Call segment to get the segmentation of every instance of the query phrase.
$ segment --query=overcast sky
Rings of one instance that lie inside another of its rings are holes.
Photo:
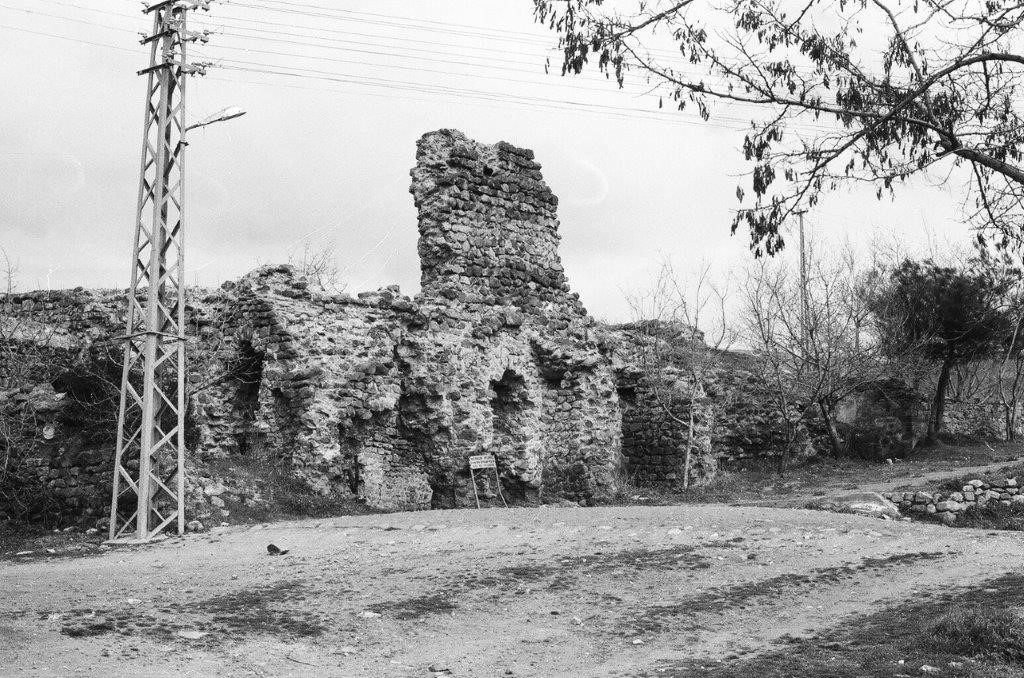
[[[214,286],[264,263],[281,263],[304,246],[334,245],[348,290],[359,291],[397,282],[407,294],[418,290],[416,213],[408,190],[417,137],[433,129],[452,126],[485,143],[503,140],[535,150],[547,181],[559,198],[563,260],[570,282],[594,315],[615,320],[629,316],[622,292],[641,287],[665,256],[683,271],[709,262],[720,275],[750,260],[746,234],[728,234],[738,176],[745,168],[738,150],[751,111],[720,106],[708,125],[688,113],[658,112],[656,100],[590,76],[583,79],[544,74],[544,61],[555,39],[533,23],[530,0],[244,0],[215,4],[193,22],[217,31],[192,59],[218,62],[206,77],[190,80],[188,107],[193,120],[230,105],[242,106],[247,116],[191,133],[188,161],[187,282]],[[0,245],[18,266],[21,289],[127,285],[145,90],[143,79],[135,74],[149,59],[133,34],[150,28],[136,0],[0,0],[0,55],[4,71],[0,124]],[[807,225],[827,244],[848,238],[862,245],[878,230],[894,230],[911,249],[930,238],[967,244],[971,236],[958,220],[958,192],[922,184],[893,202],[876,200],[870,191],[827,196]],[[239,68],[300,74],[294,78]]]

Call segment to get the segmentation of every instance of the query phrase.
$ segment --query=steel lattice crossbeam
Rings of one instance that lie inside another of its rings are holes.
[[[111,540],[150,540],[176,522],[178,533],[184,532],[184,416],[185,412],[184,327],[183,179],[186,77],[193,69],[187,65],[185,52],[189,36],[186,30],[188,4],[170,0],[150,6],[146,11],[153,15],[153,34],[142,41],[150,46],[150,67],[139,72],[148,78],[139,192],[130,289],[127,304],[127,330],[119,414],[109,535]]]

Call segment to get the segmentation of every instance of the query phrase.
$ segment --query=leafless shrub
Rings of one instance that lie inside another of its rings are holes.
[[[758,260],[745,271],[741,320],[745,341],[754,351],[759,379],[773,398],[775,407],[784,425],[785,443],[782,464],[792,454],[809,420],[818,415],[825,428],[833,454],[843,454],[847,448],[836,427],[836,412],[839,402],[870,383],[892,376],[893,363],[884,359],[872,338],[866,301],[878,277],[861,267],[849,248],[828,259],[816,257],[812,247],[806,267],[806,280],[779,261]]]
[[[336,249],[334,243],[321,243],[317,245],[304,241],[301,252],[293,251],[289,254],[287,263],[295,267],[309,281],[329,291],[336,292],[343,291],[345,286],[340,280],[340,270],[337,264]]]

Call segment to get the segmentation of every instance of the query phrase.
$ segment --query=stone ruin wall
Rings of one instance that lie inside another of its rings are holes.
[[[530,153],[505,143],[485,147],[452,130],[425,135],[419,142],[412,191],[419,212],[423,291],[413,299],[400,294],[396,287],[358,295],[330,294],[310,286],[287,267],[262,269],[225,288],[226,300],[201,323],[201,331],[219,342],[218,366],[242,365],[240,378],[228,380],[197,395],[198,447],[210,455],[265,454],[321,492],[352,492],[374,507],[398,509],[462,506],[471,501],[467,456],[494,452],[507,496],[525,501],[559,496],[588,501],[613,495],[621,459],[621,421],[609,351],[594,338],[594,323],[566,283],[558,253],[556,203]]]
[[[682,479],[690,408],[696,408],[691,482],[710,479],[718,465],[778,455],[782,436],[767,395],[757,381],[748,356],[726,353],[693,403],[678,397],[669,417],[632,361],[637,347],[628,333],[595,323],[568,285],[558,253],[557,200],[545,184],[532,153],[506,144],[482,145],[453,130],[440,130],[419,140],[411,190],[419,215],[422,292],[412,299],[393,286],[361,294],[331,293],[310,284],[290,267],[264,267],[216,290],[190,290],[187,306],[191,386],[187,430],[190,515],[216,520],[229,516],[232,503],[259,502],[259,492],[241,478],[238,468],[285,473],[325,496],[356,497],[381,509],[416,509],[473,505],[467,456],[494,452],[507,498],[529,502],[563,498],[592,503],[614,495],[622,478],[673,487]],[[102,515],[107,509],[113,441],[90,439],[74,429],[75,419],[52,376],[12,392],[6,378],[0,363],[0,406],[54,430],[22,453],[27,466],[78,514]],[[39,352],[38,337],[55,356],[115,354],[124,325],[124,293],[77,290],[9,295],[0,314],[7,350]]]
[[[374,506],[385,508],[422,508],[463,505],[472,494],[465,465],[468,455],[494,452],[507,489],[514,497],[573,496],[582,500],[611,492],[619,436],[612,374],[595,345],[548,338],[513,308],[506,309],[499,325],[482,323],[479,312],[407,298],[390,289],[354,297],[313,292],[286,267],[252,273],[235,286],[241,312],[234,324],[217,329],[226,336],[224,363],[242,354],[256,358],[259,387],[249,388],[233,379],[196,397],[202,412],[199,447],[214,454],[283,454],[292,471],[323,492],[346,487]]]
[[[94,421],[94,412],[74,407],[68,394],[92,389],[91,380],[114,378],[119,386],[119,375],[94,372],[89,380],[75,379],[75,369],[82,364],[94,364],[109,356],[111,338],[124,333],[124,295],[111,291],[94,291],[77,288],[73,290],[24,292],[5,295],[0,302],[0,416],[9,427],[4,433],[24,436],[35,441],[31,448],[14,450],[14,463],[20,463],[23,472],[46,488],[63,508],[78,515],[101,516],[109,505],[113,452],[98,439],[95,427],[109,428],[112,437],[116,411],[110,421]],[[6,507],[0,505],[0,516]]]
[[[639,486],[654,486],[665,489],[704,482],[715,476],[718,459],[712,443],[716,405],[709,399],[704,383],[694,384],[692,375],[681,358],[687,355],[692,328],[685,328],[686,339],[670,336],[656,323],[628,323],[605,328],[607,342],[616,346],[613,352],[622,429],[622,446],[625,463],[624,472],[632,483]],[[690,424],[691,409],[693,414],[692,431]],[[689,466],[686,452],[690,448]]]
[[[452,130],[424,135],[419,142],[412,191],[420,216],[423,291],[413,300],[393,287],[357,295],[331,294],[312,286],[288,267],[266,267],[213,291],[191,290],[187,307],[192,394],[188,410],[189,496],[204,517],[226,517],[223,496],[245,496],[245,488],[224,488],[222,469],[247,464],[270,471],[283,468],[318,492],[354,495],[381,509],[408,509],[466,505],[473,495],[466,460],[470,454],[495,453],[506,495],[523,500],[567,497],[586,502],[613,495],[621,465],[621,420],[608,347],[595,340],[594,323],[567,284],[558,253],[556,202],[530,152],[505,144],[481,145]],[[5,317],[36,324],[69,351],[87,352],[100,345],[110,350],[124,325],[122,294],[79,291],[9,297]],[[102,510],[110,476],[112,439],[93,447],[88,465],[78,465],[69,446],[76,433],[57,426],[53,439],[19,452],[49,480],[49,490],[68,495],[76,474],[92,486],[89,510]],[[41,423],[42,401],[58,403],[61,393],[45,388],[32,399],[3,396],[4,406]],[[59,421],[62,405],[46,416]]]

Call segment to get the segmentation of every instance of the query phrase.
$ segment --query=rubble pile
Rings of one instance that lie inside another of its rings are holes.
[[[987,480],[975,479],[968,482],[957,492],[937,492],[915,491],[882,493],[884,497],[894,503],[907,515],[914,517],[914,514],[930,514],[946,523],[955,523],[959,515],[971,508],[996,503],[1007,506],[1014,504],[1024,503],[1024,494],[1022,494],[1016,478]]]

